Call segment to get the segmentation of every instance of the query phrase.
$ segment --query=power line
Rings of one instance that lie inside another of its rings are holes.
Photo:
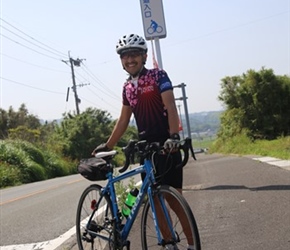
[[[54,52],[36,44],[23,37],[12,31],[1,25],[0,26],[1,27],[14,35],[29,43],[36,47],[46,51],[53,54],[57,56],[60,56],[60,54]]]
[[[178,45],[184,43],[191,42],[191,41],[206,37],[221,33],[226,32],[232,30],[250,25],[256,23],[282,15],[289,13],[289,10],[286,10],[272,15],[261,18],[247,22],[243,23],[233,26],[218,30],[214,31],[204,34],[197,36],[196,37],[181,41],[172,44],[168,44],[164,47],[166,48],[166,47]]]
[[[10,38],[3,34],[1,34],[1,36],[19,45],[24,47],[37,53],[47,57],[55,60],[60,61],[60,59],[55,57],[53,57],[38,51],[27,46],[21,43]]]
[[[82,99],[83,100],[84,100],[95,105],[96,104],[84,98],[83,97],[79,98],[79,94],[77,92],[77,87],[79,87],[79,85],[77,85],[75,79],[79,79],[76,76],[76,72],[73,66],[77,66],[79,67],[81,63],[84,65],[82,62],[86,59],[77,59],[75,60],[69,56],[70,58],[71,69],[72,73],[73,85],[72,89],[73,89],[75,96],[76,104],[77,114],[79,114],[79,109],[78,105]],[[116,110],[118,109],[114,106],[109,102],[108,102],[101,97],[91,89],[88,86],[87,88],[90,92],[91,93],[98,97],[104,103],[110,106],[114,109]],[[87,81],[87,80],[83,75],[79,74],[81,77]],[[97,89],[106,94],[102,89],[101,89]],[[63,60],[67,65],[68,61]],[[85,85],[91,85],[91,83],[89,83]],[[86,70],[85,72],[88,74],[88,73]],[[93,85],[92,85],[92,86],[96,87]],[[115,97],[114,99],[116,99]],[[119,113],[119,110],[118,111]]]
[[[105,100],[90,88],[89,87],[85,87],[91,92],[89,93],[94,95],[101,100],[102,100],[102,102],[110,106],[114,109],[119,111],[116,107],[117,106],[113,106],[110,102],[108,102]],[[89,84],[84,84],[86,85],[90,85],[98,89],[99,91],[100,89],[95,86],[89,81],[82,75],[78,73],[78,75],[82,77],[86,82],[90,82]],[[90,103],[94,104],[94,105],[96,104],[86,99],[81,96],[81,98],[79,99],[83,100],[83,99]],[[81,82],[81,80],[77,77],[76,76],[77,73],[75,71],[75,78]],[[80,85],[76,85],[77,87]],[[113,98],[114,100],[117,98]],[[102,93],[102,90],[101,91]]]
[[[8,79],[0,76],[1,79],[14,83],[20,85],[30,88],[42,91],[51,93],[56,94],[66,95],[65,94],[65,93],[58,92],[49,90],[48,89],[44,89],[32,86],[28,84],[23,83]]]
[[[0,17],[0,21],[1,20],[18,31],[31,39],[46,47],[58,53],[58,55],[64,56],[65,55],[66,57],[66,54],[55,49],[47,45],[31,36],[27,34],[18,28],[14,26],[8,22],[4,20],[4,19]],[[4,28],[2,25],[1,26]],[[5,29],[7,29],[6,27]]]
[[[75,73],[74,66],[79,67],[80,67],[81,63],[86,59],[78,59],[80,58],[74,59],[69,55],[69,61],[62,60],[63,62],[67,64],[68,62],[70,63],[72,76],[73,86],[72,88],[74,93],[76,108],[76,113],[80,115],[79,104],[81,101],[81,100],[78,95],[77,90],[78,84],[77,86],[75,78]],[[94,92],[91,89],[90,91],[97,96],[106,103],[114,108],[110,103],[105,101]]]
[[[0,52],[0,54],[8,58],[12,59],[16,61],[18,61],[22,63],[30,65],[36,67],[41,68],[43,69],[57,72],[69,74],[69,72],[65,71],[63,71],[55,69],[45,67],[38,65],[22,60],[8,55]]]
[[[95,88],[99,91],[103,93],[109,97],[115,100],[115,99],[119,99],[120,101],[120,97],[111,93],[111,89],[110,91],[107,87],[106,90],[109,92],[106,92],[101,88],[98,87],[93,84],[85,77],[77,71],[75,71],[75,75],[77,75],[81,77],[87,82],[90,82],[90,85]],[[86,67],[87,70],[84,70],[82,67],[81,69],[97,83],[102,83],[102,84],[105,89],[105,85],[89,70],[87,66]],[[95,94],[97,97],[103,99],[92,90],[88,88],[89,89],[91,93]],[[82,81],[76,76],[74,77],[80,81]],[[82,64],[84,66],[85,66],[83,62]],[[111,104],[109,103],[108,103],[109,105]]]
[[[112,106],[112,104],[108,102],[103,98],[97,95],[99,94],[96,93],[88,87],[88,88],[92,94],[93,93],[95,95],[101,100],[108,105],[117,110],[118,109],[114,106]]]
[[[94,105],[95,106],[100,108],[98,109],[101,109],[105,110],[105,109],[100,107],[100,106],[93,102],[87,99],[82,96],[80,96],[81,100],[84,100],[89,103]],[[113,107],[113,109],[117,111],[116,114],[119,114],[120,110],[117,109],[117,108],[109,104],[112,108]]]
[[[104,83],[93,74],[84,63],[83,64],[85,68],[86,69],[83,69],[86,73],[92,77],[95,81],[101,85],[102,85],[102,87],[108,92],[105,92],[101,89],[100,89],[93,85],[92,86],[96,88],[105,94],[114,98],[120,99],[120,97],[116,95],[112,94],[112,90],[108,88],[107,87]]]
[[[0,17],[0,20],[14,29],[19,33],[17,33],[6,27],[0,21],[0,27],[10,33],[19,38],[23,40],[27,43],[38,48],[38,49],[46,51],[48,53],[43,53],[37,50],[32,47],[25,44],[2,33],[1,32],[1,36],[25,48],[44,56],[60,61],[61,60],[53,56],[46,54],[49,53],[58,56],[63,56],[65,54],[43,43],[14,26]],[[101,89],[94,85],[91,85],[96,88],[101,92],[114,99],[118,98],[120,97],[112,95],[110,88],[109,90],[84,64],[86,70],[82,68],[86,73],[92,77],[94,81],[103,86],[104,89]],[[35,87],[31,86],[31,85],[19,82],[5,78],[1,77],[4,80],[20,85],[38,90],[52,93],[63,94],[63,93],[56,92]],[[9,58],[37,67],[44,68],[38,65],[32,64],[27,62],[10,56],[2,53],[1,54]],[[75,82],[73,88],[75,94],[77,109],[77,113],[79,113],[78,109],[78,105],[80,101],[77,95],[76,90],[78,86]],[[102,100],[103,102],[117,110],[118,109],[110,104],[112,103],[107,102],[97,95],[94,91],[90,90],[91,94],[92,93]],[[71,59],[69,55],[71,65],[78,66],[73,63],[79,61],[78,60]],[[82,61],[81,59],[79,62],[81,63]],[[84,78],[80,73],[80,75]],[[28,37],[29,39],[25,38]],[[41,44],[42,46],[38,45]]]

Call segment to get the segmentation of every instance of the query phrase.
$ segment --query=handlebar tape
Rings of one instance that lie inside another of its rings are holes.
[[[133,157],[135,148],[135,145],[137,141],[133,140],[130,140],[127,146],[122,149],[125,155],[126,161],[125,160],[125,164],[119,171],[119,173],[121,173],[125,172],[128,168]]]
[[[136,140],[130,140],[127,146],[122,149],[125,155],[126,161],[125,160],[125,165],[119,171],[119,173],[121,173],[125,172],[128,168],[131,162],[133,163],[134,160],[135,146],[137,142]],[[187,163],[189,158],[189,149],[191,152],[192,157],[196,160],[192,144],[191,138],[186,138],[184,144],[180,145],[180,148],[184,153],[183,159],[181,163],[176,166],[176,168],[180,168],[184,167]]]
[[[189,149],[191,152],[191,154],[194,160],[196,160],[196,159],[192,145],[192,141],[191,138],[186,138],[184,144],[180,146],[180,148],[184,153],[183,159],[181,163],[176,166],[176,168],[180,168],[184,167],[187,163],[189,158]]]

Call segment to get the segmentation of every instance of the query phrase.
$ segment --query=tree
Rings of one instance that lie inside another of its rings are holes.
[[[57,141],[62,144],[62,150],[64,155],[72,158],[73,159],[80,159],[85,157],[89,157],[89,155],[97,144],[99,142],[104,141],[109,129],[111,121],[109,115],[106,111],[97,110],[97,109],[88,108],[86,111],[78,115],[74,115],[70,113],[64,115],[63,120],[60,125],[56,130]]]
[[[4,139],[8,137],[8,115],[6,111],[0,108],[0,139]]]
[[[64,119],[61,124],[56,131],[56,140],[62,144],[63,154],[72,158],[73,159],[79,159],[84,158],[91,157],[91,153],[96,146],[107,141],[109,135],[110,135],[115,123],[111,118],[110,114],[106,111],[104,111],[97,109],[89,108],[80,114],[76,115],[68,114],[64,116]],[[124,138],[132,137],[134,134],[134,129],[128,129],[128,132],[124,136]],[[118,145],[126,144],[121,139]],[[137,133],[135,128],[135,139]]]
[[[37,143],[38,142],[40,137],[40,133],[41,133],[39,129],[30,129],[25,126],[18,126],[17,128],[13,129],[9,129],[9,139],[13,139],[17,140],[18,139],[26,141],[33,143]]]
[[[26,104],[21,104],[20,108],[16,111],[11,107],[9,107],[8,111],[6,111],[2,109],[0,109],[0,139],[7,139],[9,132],[7,132],[11,129],[15,129],[20,126],[24,126],[28,129],[38,129],[42,126],[37,116],[31,115],[28,111],[25,105]]]
[[[255,139],[258,138],[273,139],[283,135],[290,135],[290,78],[286,76],[276,76],[272,69],[267,69],[263,68],[258,72],[251,70],[241,76],[227,77],[224,78],[221,85],[222,89],[219,99],[225,104],[226,110],[221,123],[221,130],[219,134],[232,134],[225,130],[227,130],[232,127],[234,132],[245,130],[247,130],[249,135]]]

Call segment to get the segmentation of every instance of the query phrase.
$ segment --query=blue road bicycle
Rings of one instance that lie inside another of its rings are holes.
[[[164,149],[157,143],[148,143],[145,141],[130,141],[127,146],[123,149],[126,157],[126,161],[124,167],[119,170],[120,174],[115,176],[113,174],[113,168],[112,159],[117,153],[115,150],[97,153],[95,158],[92,158],[93,164],[86,160],[79,165],[84,167],[86,171],[79,171],[84,177],[93,181],[107,179],[107,184],[103,187],[97,184],[91,185],[85,189],[80,198],[77,210],[76,223],[77,242],[80,250],[94,250],[109,249],[115,250],[130,249],[129,233],[141,207],[143,207],[141,218],[141,245],[142,249],[177,249],[182,250],[187,249],[187,244],[194,245],[195,250],[201,250],[198,228],[193,214],[190,207],[184,197],[175,188],[165,185],[159,185],[156,181],[154,173],[154,163],[153,159],[155,154],[164,153]],[[139,189],[139,193],[127,219],[122,218],[121,209],[118,204],[118,198],[115,189],[115,184],[126,179],[144,172],[146,175]],[[180,148],[183,152],[183,160],[179,167],[183,167],[188,161],[190,150],[193,158],[194,154],[192,147],[191,139],[187,138],[181,142]],[[133,169],[126,171],[131,163],[136,153],[144,159],[144,164]]]

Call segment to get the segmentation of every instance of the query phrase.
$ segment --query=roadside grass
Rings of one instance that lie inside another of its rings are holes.
[[[77,173],[76,168],[77,163],[63,158],[51,151],[41,149],[27,142],[22,141],[0,140],[0,188],[19,185],[26,183]],[[263,156],[268,156],[288,160],[290,159],[290,136],[285,137],[281,137],[275,140],[259,140],[253,141],[245,135],[239,135],[226,140],[213,137],[204,137],[199,139],[193,138],[192,142],[195,149],[201,148],[206,149],[208,153],[214,153]],[[132,187],[132,181],[127,185],[121,184],[117,185],[117,192],[120,196],[120,200],[124,202],[126,191]],[[119,152],[114,160],[116,165],[121,166],[124,159],[123,153]]]
[[[209,147],[209,153],[219,153],[230,154],[247,155],[268,156],[288,160],[290,159],[290,136],[284,137],[279,138],[274,140],[259,140],[253,141],[245,135],[241,135],[234,137],[224,141],[220,139],[213,141]]]
[[[204,137],[199,139],[195,138],[192,139],[193,147],[195,149],[207,149],[211,147],[214,142],[216,138],[211,136],[212,137]]]
[[[63,158],[52,152],[40,148],[28,142],[19,140],[0,140],[0,188],[1,188],[29,183],[66,175],[76,173],[76,163]]]

